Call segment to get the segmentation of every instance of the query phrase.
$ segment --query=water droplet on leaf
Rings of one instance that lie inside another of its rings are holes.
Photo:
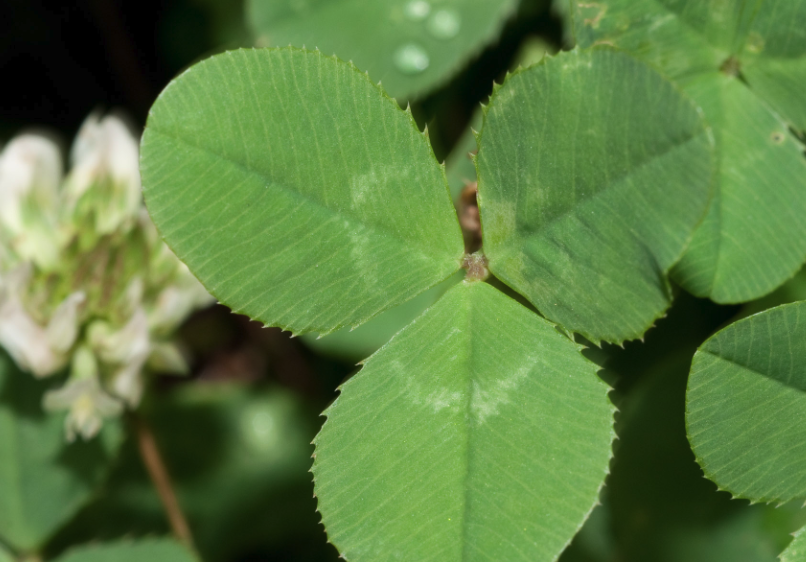
[[[433,14],[427,23],[427,28],[431,35],[439,39],[451,39],[457,36],[461,26],[461,22],[459,14],[455,11],[450,9],[440,9]]]
[[[429,14],[431,10],[431,5],[426,0],[410,0],[406,5],[404,11],[407,18],[412,21],[423,21]]]
[[[430,61],[428,54],[423,48],[416,44],[412,43],[407,43],[396,50],[394,54],[394,62],[398,70],[406,74],[417,74],[422,72],[429,67]]]

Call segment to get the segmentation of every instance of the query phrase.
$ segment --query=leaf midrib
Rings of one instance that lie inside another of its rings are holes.
[[[470,491],[469,483],[471,479],[471,449],[470,444],[472,425],[472,410],[473,372],[471,367],[473,363],[473,348],[472,341],[473,337],[472,326],[472,320],[473,302],[470,291],[466,291],[466,296],[469,300],[466,318],[467,322],[465,327],[468,331],[467,344],[467,369],[465,416],[466,427],[465,436],[465,468],[464,479],[462,487],[464,491],[462,510],[462,536],[460,560],[463,562],[467,560],[468,552],[467,546],[469,538],[468,521],[470,517],[469,500]]]
[[[194,143],[178,135],[159,130],[152,126],[149,131],[153,134],[161,135],[195,150],[204,153],[231,164],[249,174],[262,180],[266,183],[294,197],[340,218],[345,218],[351,222],[356,223],[368,229],[396,242],[401,246],[413,251],[429,260],[442,261],[439,257],[444,257],[445,261],[461,258],[461,253],[457,256],[450,256],[446,253],[439,252],[439,256],[426,252],[420,245],[420,241],[416,242],[403,238],[397,233],[383,227],[383,225],[372,222],[365,222],[351,213],[342,209],[336,210],[294,189],[268,179],[264,175],[245,164],[234,159],[220,154],[210,149]],[[145,191],[147,197],[151,189]],[[455,224],[458,228],[458,216]],[[457,271],[460,265],[457,261]]]
[[[801,388],[783,380],[771,376],[765,373],[746,365],[739,361],[725,356],[709,350],[705,348],[701,348],[697,353],[702,353],[734,365],[747,372],[755,374],[780,385],[800,392],[806,394],[806,388]]]
[[[535,229],[524,231],[523,227],[532,225],[518,224],[516,228],[517,235],[510,238],[508,243],[500,244],[500,253],[509,252],[523,253],[519,250],[525,240],[542,239],[550,228],[576,214],[584,207],[588,207],[604,195],[627,185],[624,181],[637,171],[647,166],[658,159],[664,157],[698,139],[706,132],[706,128],[700,128],[682,142],[675,144],[660,152],[654,154],[637,165],[629,168],[625,173],[617,177],[563,212],[552,217],[547,221],[539,225]],[[664,272],[668,271],[671,266],[666,266]],[[647,247],[648,253],[654,255],[649,248]]]

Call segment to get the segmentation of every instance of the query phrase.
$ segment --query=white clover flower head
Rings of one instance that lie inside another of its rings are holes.
[[[175,331],[184,320],[195,310],[212,304],[214,300],[201,284],[187,269],[185,265],[178,263],[179,270],[175,282],[162,290],[157,296],[153,306],[148,309],[148,322],[150,330],[155,334],[165,335]]]
[[[70,364],[70,377],[64,387],[47,393],[43,403],[47,410],[68,410],[65,428],[69,440],[94,437],[105,419],[119,415],[126,407],[135,408],[142,399],[146,370],[186,374],[188,365],[180,349],[170,340],[175,330],[196,309],[213,302],[211,297],[164,243],[143,206],[139,174],[138,141],[119,117],[91,115],[83,124],[72,149],[70,174],[64,179],[60,151],[48,138],[25,134],[12,140],[0,154],[0,347],[5,348],[20,368],[40,377],[54,375]]]
[[[65,422],[66,439],[71,442],[79,435],[86,441],[97,435],[102,426],[103,419],[119,416],[123,410],[123,406],[120,402],[104,392],[96,378],[89,378],[77,380],[71,380],[62,388],[47,393],[44,398],[44,406],[47,411],[69,410]]]
[[[58,246],[56,242],[56,228],[59,188],[63,173],[61,157],[57,145],[46,137],[32,134],[23,134],[10,141],[0,156],[0,241],[4,241],[21,260],[32,260],[41,266],[50,266],[57,260]]]
[[[51,346],[48,334],[48,328],[39,325],[26,310],[22,301],[21,295],[31,275],[31,264],[26,264],[0,277],[0,343],[22,369],[29,371],[37,377],[44,377],[59,371],[67,364],[68,358],[65,348],[57,349]],[[64,317],[66,313],[56,320],[67,332],[59,335],[61,347],[67,343],[67,339],[74,339],[78,327],[68,325],[70,319]]]
[[[101,430],[103,419],[119,416],[123,410],[123,404],[105,392],[101,387],[98,376],[98,363],[91,350],[85,346],[80,346],[73,356],[70,380],[61,388],[46,393],[43,404],[45,409],[52,412],[68,410],[65,420],[65,431],[67,440],[71,442],[79,435],[85,440],[91,439]]]
[[[110,234],[121,228],[128,229],[136,222],[141,209],[142,196],[139,169],[139,148],[137,140],[122,119],[110,114],[102,118],[97,114],[92,114],[85,121],[80,129],[71,152],[72,169],[68,177],[65,188],[65,207],[74,220],[76,228],[80,228],[86,212],[90,209],[96,233],[101,235]]]
[[[56,309],[53,313],[46,329],[46,334],[47,340],[53,350],[60,353],[65,353],[69,351],[77,339],[79,328],[80,314],[80,310],[86,299],[86,294],[82,291],[76,291],[68,296]]]
[[[151,343],[146,312],[140,307],[122,329],[114,331],[108,323],[96,322],[88,328],[89,345],[100,361],[114,369],[111,379],[111,390],[119,398],[131,406],[138,404],[141,398],[143,389],[142,370],[151,352]]]

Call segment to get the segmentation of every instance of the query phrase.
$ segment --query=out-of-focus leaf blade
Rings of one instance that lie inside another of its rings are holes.
[[[668,76],[675,79],[718,68],[729,56],[736,39],[736,26],[742,19],[742,4],[746,4],[745,0],[730,0],[718,2],[703,2],[699,0],[613,0],[592,2],[571,0],[573,30],[576,43],[583,48],[598,44],[614,46],[634,54],[661,70]]]
[[[310,443],[318,426],[318,409],[308,406],[292,393],[283,389],[210,382],[184,384],[170,392],[153,396],[141,413],[153,429],[180,503],[192,530],[199,553],[205,561],[216,562],[233,560],[253,549],[285,551],[301,543],[306,551],[318,552],[311,559],[324,560],[330,552],[316,514],[309,471],[313,449]],[[111,475],[104,493],[77,517],[57,538],[58,545],[96,539],[108,541],[127,537],[150,536],[169,532],[163,508],[139,457],[136,445],[130,442],[123,448],[120,461]]]
[[[490,286],[480,282],[462,282],[370,358],[363,370],[343,386],[342,393],[326,413],[328,419],[316,440],[315,488],[328,536],[346,559],[357,562],[393,559],[456,561],[509,560],[554,561],[592,509],[607,471],[611,445],[613,409],[607,397],[608,386],[596,376],[597,367],[581,356],[579,348],[544,320]]]
[[[113,422],[108,422],[99,436],[88,442],[66,443],[62,415],[45,414],[41,407],[42,395],[50,386],[18,370],[7,356],[0,350],[0,540],[23,552],[34,550],[43,544],[58,528],[69,520],[90,497],[106,475],[113,457],[121,441],[120,428]]]
[[[478,132],[482,125],[482,114],[479,108],[471,119],[468,127],[459,139],[446,160],[446,172],[449,182],[452,200],[457,203],[463,190],[467,185],[476,181],[476,169],[471,156],[476,153],[478,148],[474,131]]]
[[[184,547],[173,540],[167,539],[149,539],[136,542],[125,541],[125,542],[95,544],[75,548],[57,559],[56,562],[197,562],[197,558]]]
[[[801,131],[806,131],[806,102],[804,94],[806,90],[806,0],[766,0],[754,19],[743,50],[741,70],[751,89],[790,124]]]
[[[328,55],[334,54],[343,60],[351,60],[375,82],[381,81],[385,90],[392,96],[400,98],[417,97],[444,83],[498,34],[505,21],[516,9],[518,2],[513,0],[348,0],[248,0],[247,15],[259,43],[265,46],[280,46],[293,45],[298,47],[317,48]]]

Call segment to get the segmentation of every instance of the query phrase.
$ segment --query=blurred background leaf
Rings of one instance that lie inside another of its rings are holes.
[[[334,54],[343,60],[354,62],[359,69],[367,71],[374,82],[380,81],[389,95],[403,100],[420,97],[429,90],[444,83],[487,44],[494,41],[507,19],[515,12],[518,0],[376,0],[372,2],[361,0],[324,1],[320,0],[247,0],[246,7],[249,21],[260,46],[290,46],[317,48],[327,55]]]
[[[452,286],[461,281],[464,276],[464,270],[460,270],[451,277],[407,302],[383,313],[355,329],[343,328],[321,338],[315,334],[303,334],[300,339],[315,351],[323,355],[350,362],[357,362],[366,359],[391,339],[392,336],[409,324],[425,310],[432,305]]]
[[[30,374],[19,371],[5,353],[0,351],[0,463],[0,543],[7,543],[19,552],[33,552],[76,513],[82,505],[88,502],[106,475],[121,441],[120,426],[114,422],[107,424],[98,439],[70,444],[65,442],[64,415],[44,414],[41,404],[44,392],[53,386],[53,380],[43,381],[34,379]]]
[[[336,551],[326,544],[316,509],[309,469],[313,447],[310,443],[318,428],[318,411],[287,390],[222,382],[211,382],[178,386],[170,391],[156,396],[145,407],[141,415],[153,429],[202,558],[210,561],[240,559],[255,551],[283,560],[327,560],[336,557]],[[106,540],[129,536],[146,536],[168,532],[161,506],[141,463],[134,442],[127,442],[103,495],[85,510],[51,545],[51,551],[61,550],[66,544],[100,538]]]
[[[793,537],[789,535],[806,522],[806,512],[798,502],[782,506],[750,505],[748,501],[732,499],[729,493],[717,491],[716,485],[705,479],[687,442],[684,419],[686,386],[689,366],[697,346],[722,325],[731,320],[739,308],[721,306],[681,293],[666,318],[648,333],[645,344],[627,343],[624,350],[610,346],[606,347],[604,362],[616,380],[614,398],[620,410],[617,414],[615,456],[600,505],[561,558],[561,562],[641,562],[649,560],[661,562],[774,562]]]
[[[150,539],[138,542],[128,541],[123,541],[112,543],[93,544],[72,549],[66,554],[58,558],[56,562],[193,562],[198,559],[190,553],[186,548],[170,539]]]

